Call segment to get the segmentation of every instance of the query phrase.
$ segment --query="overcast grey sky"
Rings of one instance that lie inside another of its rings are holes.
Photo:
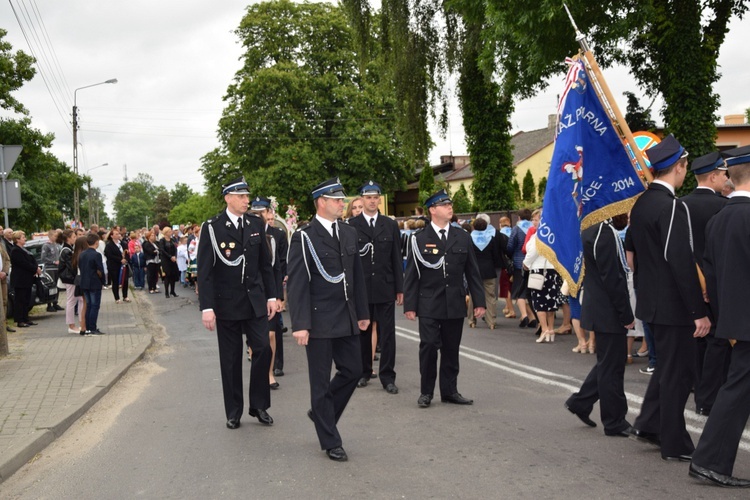
[[[72,145],[71,118],[74,89],[116,78],[120,82],[77,91],[79,114],[79,170],[82,174],[106,162],[110,165],[92,170],[93,186],[101,187],[110,204],[124,178],[126,164],[128,180],[142,172],[152,175],[156,183],[170,188],[177,182],[184,182],[196,191],[203,191],[203,179],[199,172],[200,158],[218,145],[215,132],[223,106],[222,98],[238,67],[241,49],[233,32],[251,1],[160,0],[119,2],[86,0],[14,0],[0,3],[0,25],[9,32],[6,38],[16,50],[31,52],[10,5],[15,7],[38,58],[51,62],[56,71],[46,71],[47,85],[39,74],[14,95],[30,110],[33,127],[56,134],[52,153],[72,166]],[[747,52],[750,35],[750,20],[734,20],[719,59],[723,76],[715,89],[721,97],[720,115],[740,113],[750,106],[750,67]],[[518,103],[513,118],[514,131],[544,128],[549,114],[554,113],[563,75],[544,94]],[[429,159],[435,164],[443,154],[466,154],[459,109],[453,105],[449,138],[443,139],[433,134],[436,145]],[[624,111],[623,91],[629,90],[642,95],[624,69],[605,70],[605,76]],[[39,54],[37,39],[41,40],[45,53]],[[685,77],[690,78],[689,64],[686,60]],[[49,85],[56,97],[50,97]]]

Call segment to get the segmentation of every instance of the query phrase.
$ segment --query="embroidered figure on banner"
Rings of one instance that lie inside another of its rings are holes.
[[[579,192],[582,197],[583,187],[581,183],[583,179],[583,147],[579,146],[576,146],[579,158],[577,162],[563,162],[562,167],[562,171],[570,174],[574,184],[572,193],[572,196],[577,208],[577,216],[580,221],[583,211],[583,203],[582,199],[579,199]]]

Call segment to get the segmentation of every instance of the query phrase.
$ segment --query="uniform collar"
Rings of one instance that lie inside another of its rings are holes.
[[[451,224],[447,224],[445,228],[442,228],[438,226],[433,222],[431,221],[430,223],[434,231],[439,235],[441,230],[445,230],[446,239],[448,235],[450,230]]]
[[[674,197],[675,194],[675,188],[670,184],[664,181],[658,179],[654,179],[651,184],[658,184],[667,188]]]

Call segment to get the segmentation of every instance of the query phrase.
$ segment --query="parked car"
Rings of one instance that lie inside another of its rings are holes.
[[[41,248],[47,240],[28,240],[24,247],[27,250],[34,256],[38,263],[42,268],[42,273],[39,280],[35,280],[35,284],[32,285],[30,309],[37,305],[43,305],[57,302],[59,293],[57,285],[57,277],[58,271],[57,266],[41,264]],[[12,317],[14,304],[14,293],[12,285],[12,268],[8,278],[8,318]],[[41,282],[42,289],[38,291],[38,287]]]

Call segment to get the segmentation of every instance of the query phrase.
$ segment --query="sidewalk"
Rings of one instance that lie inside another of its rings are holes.
[[[64,310],[52,313],[38,306],[31,312],[31,320],[39,324],[29,328],[17,328],[17,333],[8,333],[10,355],[0,359],[0,484],[63,433],[111,388],[133,363],[139,360],[152,341],[152,332],[147,326],[140,311],[149,307],[138,291],[130,290],[131,303],[116,304],[110,290],[103,290],[98,326],[106,335],[90,337],[67,333]],[[59,303],[64,307],[66,294],[62,291]]]

